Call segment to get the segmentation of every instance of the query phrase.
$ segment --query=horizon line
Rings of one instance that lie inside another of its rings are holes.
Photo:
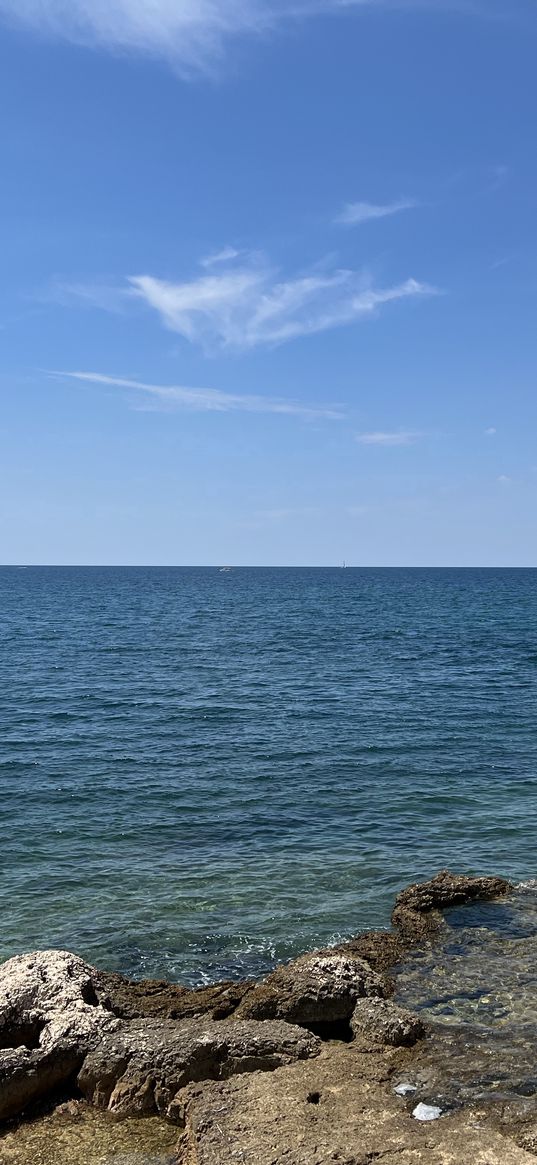
[[[395,563],[389,564],[351,564],[347,563],[309,564],[300,563],[282,564],[260,564],[238,563],[224,564],[220,562],[204,563],[66,563],[10,562],[0,564],[0,569],[129,569],[216,570],[339,570],[343,569],[360,570],[537,570],[537,564],[459,564],[455,563],[439,564],[418,563],[414,564]]]

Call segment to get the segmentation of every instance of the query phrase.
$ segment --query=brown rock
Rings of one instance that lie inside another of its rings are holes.
[[[369,996],[383,996],[386,992],[386,983],[365,961],[353,955],[339,953],[330,950],[306,955],[289,964],[279,967],[244,997],[235,1014],[259,1020],[276,1018],[303,1025],[331,1024],[350,1020],[358,998]]]
[[[351,1028],[355,1037],[364,1037],[374,1044],[398,1047],[412,1046],[426,1035],[425,1027],[419,1017],[412,1012],[387,999],[363,999],[357,1003],[351,1021]]]
[[[318,1058],[275,1070],[270,1074],[235,1077],[229,1081],[190,1086],[182,1092],[184,1129],[178,1148],[179,1165],[371,1165],[478,1165],[535,1165],[537,1159],[488,1124],[485,1112],[468,1110],[447,1114],[429,1125],[414,1120],[406,1103],[393,1094],[389,1075],[408,1060],[408,1051],[391,1049],[365,1054],[352,1045],[325,1045]]]
[[[253,981],[231,982],[224,981],[210,986],[194,989],[185,988],[178,985],[156,980],[131,981],[119,974],[101,971],[94,971],[93,982],[97,999],[117,1016],[125,1019],[144,1018],[182,1019],[206,1014],[215,1019],[223,1019],[233,1013],[243,997],[254,985]]]
[[[512,884],[500,877],[473,877],[452,874],[449,870],[443,870],[429,881],[412,885],[398,894],[392,914],[392,923],[399,931],[406,944],[418,941],[432,933],[441,925],[441,912],[450,907],[481,899],[486,900],[504,896],[513,889]]]

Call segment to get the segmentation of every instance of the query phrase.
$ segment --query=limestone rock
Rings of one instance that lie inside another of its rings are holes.
[[[416,1014],[388,1000],[372,998],[361,1000],[357,1003],[351,1021],[351,1028],[355,1036],[364,1036],[374,1044],[398,1047],[411,1047],[426,1035],[423,1023]]]
[[[180,1107],[174,1102],[178,1091],[193,1081],[223,1079],[236,1074],[259,1071],[269,1071],[292,1062],[317,1055],[321,1046],[320,1041],[310,1033],[282,1022],[228,1021],[215,1022],[205,1019],[184,1020],[179,1024],[167,1021],[142,1019],[122,1022],[118,1030],[103,1035],[98,1044],[86,1057],[78,1076],[78,1085],[84,1097],[93,1103],[123,1117],[159,1114],[176,1121],[180,1119]]]
[[[99,1033],[113,1029],[119,1022],[97,1002],[92,985],[92,969],[79,958],[66,952],[53,950],[15,957],[0,966],[0,1121],[15,1115],[28,1105],[68,1081],[77,1071],[86,1052]]]
[[[357,1000],[367,996],[383,996],[386,992],[386,982],[363,960],[348,954],[326,951],[306,955],[289,964],[279,967],[244,997],[235,1014],[260,1020],[277,1018],[304,1025],[330,1024],[349,1020],[353,1013]]]

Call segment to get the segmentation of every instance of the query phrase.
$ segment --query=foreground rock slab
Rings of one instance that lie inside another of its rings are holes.
[[[448,1114],[431,1124],[421,1124],[412,1118],[410,1104],[394,1094],[391,1079],[394,1069],[403,1065],[409,1052],[360,1053],[353,1045],[325,1046],[317,1059],[277,1070],[269,1075],[256,1074],[219,1083],[191,1085],[182,1092],[184,1131],[177,1150],[179,1165],[369,1165],[472,1165],[535,1165],[537,1159],[487,1123],[487,1115],[473,1110]]]
[[[210,1020],[190,1019],[178,1024],[160,1020],[136,1020],[123,1023],[120,1029],[101,1038],[97,1047],[86,1056],[78,1077],[78,1085],[84,1097],[96,1106],[103,1107],[117,1116],[130,1117],[159,1114],[172,1121],[178,1120],[177,1095],[188,1082],[227,1078],[240,1073],[271,1071],[282,1065],[317,1055],[322,1043],[311,1033],[282,1022],[230,1021],[214,1022]]]

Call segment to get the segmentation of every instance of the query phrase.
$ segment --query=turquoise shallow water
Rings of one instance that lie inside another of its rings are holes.
[[[463,871],[500,872],[520,880],[536,876],[534,840],[537,817],[537,570],[376,570],[104,568],[3,568],[0,572],[0,779],[2,819],[2,957],[34,947],[64,946],[97,963],[137,975],[159,975],[188,982],[261,972],[276,959],[368,926],[385,926],[396,889],[445,865]]]

